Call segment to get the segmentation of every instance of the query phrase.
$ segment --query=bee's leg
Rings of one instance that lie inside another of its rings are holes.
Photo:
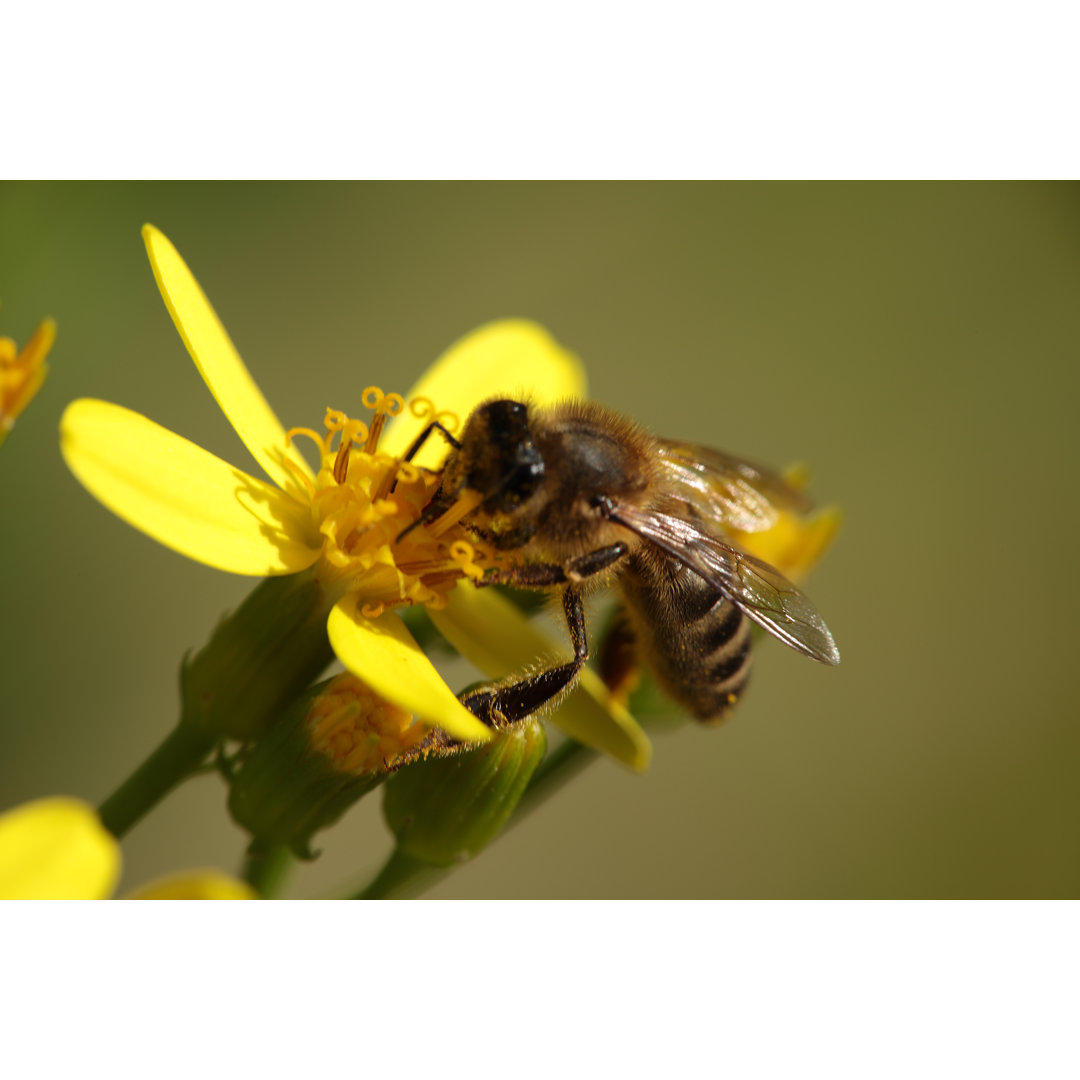
[[[482,584],[505,584],[521,588],[546,588],[579,582],[610,567],[628,552],[626,543],[619,542],[568,561],[565,565],[550,563],[528,563],[492,572]]]
[[[617,700],[625,704],[640,678],[640,657],[637,637],[625,609],[620,607],[598,646],[597,664],[598,674]]]
[[[455,450],[460,450],[462,443],[443,425],[437,421],[433,421],[426,426],[409,447],[402,459],[407,462],[411,461],[430,435],[437,429]]]
[[[586,628],[581,593],[571,585],[563,593],[563,603],[574,651],[574,659],[570,662],[526,677],[512,684],[480,689],[467,694],[461,699],[463,704],[487,726],[500,727],[525,719],[570,686],[588,659]]]
[[[425,507],[420,516],[397,535],[394,542],[399,543],[412,531],[419,526],[426,525],[436,520],[449,510],[454,504],[454,499],[445,497],[441,493],[437,493],[430,503]]]
[[[618,542],[598,549],[569,561],[565,567],[567,579],[574,582],[581,581],[595,574],[607,569],[628,553],[628,545],[622,542]]]
[[[453,505],[453,498],[445,496],[440,491],[424,510],[419,518],[403,530],[396,538],[395,542],[399,542],[410,532],[419,526],[428,524],[441,516]],[[402,459],[405,462],[410,462],[433,432],[438,429],[455,450],[461,450],[461,444],[440,422],[434,421],[425,427],[409,447]],[[390,488],[391,492],[396,489],[397,479]]]

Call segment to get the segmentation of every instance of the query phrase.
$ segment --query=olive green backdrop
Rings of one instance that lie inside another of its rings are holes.
[[[686,727],[657,738],[652,771],[639,777],[603,761],[431,894],[450,897],[829,897],[1076,896],[1080,888],[1080,723],[1076,681],[1077,416],[1080,325],[1080,189],[1073,185],[569,184],[154,185],[0,185],[0,331],[23,342],[43,315],[60,323],[49,382],[0,452],[0,806],[61,791],[99,800],[153,748],[175,720],[177,664],[251,584],[187,561],[121,524],[80,489],[59,459],[56,428],[65,403],[86,394],[130,406],[244,467],[247,455],[201,383],[159,298],[138,232],[145,220],[165,230],[191,265],[285,425],[318,424],[327,404],[354,410],[365,384],[402,391],[445,346],[478,323],[506,314],[536,317],[586,360],[594,396],[653,428],[773,463],[810,462],[817,498],[844,506],[845,531],[806,589],[828,620],[844,656],[840,669],[818,667],[770,640],[760,646],[752,687],[732,722],[717,731]],[[126,840],[125,886],[183,865],[238,866],[245,839],[226,818],[222,782],[210,775],[178,792]],[[292,893],[310,896],[375,867],[390,845],[373,795],[323,838],[324,856],[294,875]]]

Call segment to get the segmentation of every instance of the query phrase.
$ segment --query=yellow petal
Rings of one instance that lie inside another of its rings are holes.
[[[135,900],[250,900],[259,898],[250,886],[220,871],[212,869],[198,869],[178,872],[152,881],[127,894],[124,898]]]
[[[529,320],[509,319],[485,324],[450,346],[406,396],[406,402],[417,396],[429,399],[440,412],[451,411],[458,419],[456,430],[460,432],[469,413],[480,401],[500,395],[544,404],[586,395],[585,370],[576,356],[561,346],[544,328]],[[414,417],[407,407],[401,418],[388,427],[379,448],[395,454],[402,454],[428,421]],[[415,459],[427,467],[436,467],[446,452],[445,440],[432,439]]]
[[[210,303],[186,264],[167,237],[151,225],[144,225],[143,236],[157,284],[175,325],[199,371],[229,421],[267,475],[285,490],[297,491],[297,479],[282,463],[286,457],[310,477],[312,472],[300,454],[286,442],[284,428],[252,378]]]
[[[77,799],[58,797],[27,803],[0,816],[0,899],[100,899],[110,895],[119,876],[121,860],[119,845],[101,824],[93,808]]]
[[[57,324],[52,318],[45,318],[37,328],[22,350],[20,356],[20,363],[27,368],[36,367],[42,364],[55,341],[57,333]]]
[[[540,658],[548,659],[568,652],[569,644],[557,645],[533,623],[526,619],[511,602],[491,589],[478,589],[462,586],[453,590],[443,611],[429,613],[438,628],[457,650],[491,678],[498,679],[535,665]],[[627,710],[615,700],[595,672],[587,668],[582,671],[578,686],[550,716],[551,721],[573,739],[609,755],[636,770],[645,770],[651,758],[651,745],[647,736]]]
[[[349,670],[383,698],[406,709],[422,720],[441,729],[456,739],[468,742],[488,741],[491,731],[465,709],[421,650],[400,618],[389,611],[373,621],[358,613],[356,596],[347,596],[332,609],[327,626],[330,641],[336,655]]]
[[[820,560],[836,536],[842,521],[842,513],[838,507],[827,507],[805,518],[786,511],[780,512],[775,523],[767,530],[754,533],[732,532],[732,537],[740,547],[778,569],[794,583],[801,583]]]
[[[322,548],[308,537],[310,511],[279,489],[254,478],[137,413],[106,402],[84,398],[69,405],[61,420],[61,449],[68,466],[83,485],[117,516],[169,547],[193,559],[230,572],[260,576],[298,572],[315,562]]]

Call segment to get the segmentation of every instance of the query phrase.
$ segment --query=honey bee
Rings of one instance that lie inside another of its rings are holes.
[[[458,439],[438,423],[429,424],[407,451],[407,461],[436,429],[451,444],[437,492],[420,520],[432,521],[453,510],[477,538],[519,557],[508,569],[490,569],[482,585],[500,583],[528,589],[559,590],[573,648],[573,660],[506,683],[469,692],[461,700],[482,721],[494,727],[524,719],[570,687],[589,657],[583,603],[585,589],[613,583],[621,594],[623,612],[615,634],[619,669],[643,659],[667,693],[702,722],[718,722],[731,710],[748,682],[751,659],[751,622],[810,659],[835,666],[840,658],[833,637],[810,601],[776,569],[732,545],[727,530],[759,531],[772,525],[780,510],[807,511],[806,497],[777,474],[721,452],[688,443],[652,437],[633,422],[593,403],[572,403],[543,408],[501,398],[475,408]]]

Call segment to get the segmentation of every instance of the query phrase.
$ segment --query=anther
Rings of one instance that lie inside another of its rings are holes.
[[[333,475],[335,480],[339,485],[345,483],[348,472],[348,464],[352,445],[351,440],[343,439],[338,449],[333,468]]]
[[[483,497],[480,492],[469,489],[464,489],[454,504],[432,524],[430,530],[432,535],[437,538],[441,536],[483,501]]]

